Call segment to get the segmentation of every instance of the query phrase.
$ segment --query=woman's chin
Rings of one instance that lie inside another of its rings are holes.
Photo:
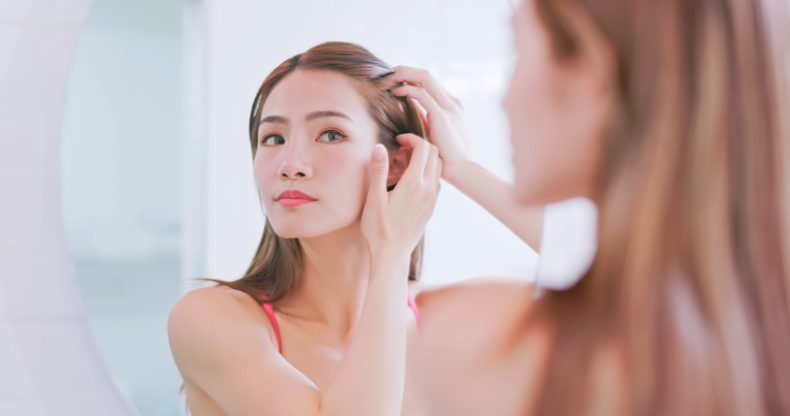
[[[310,237],[315,233],[311,233],[304,229],[299,227],[283,227],[278,229],[277,227],[273,227],[275,232],[278,237],[286,239],[306,238]]]
[[[321,229],[310,227],[306,227],[305,224],[278,224],[272,223],[272,227],[278,237],[286,239],[293,239],[300,238],[298,239],[310,238],[328,234],[334,230]]]

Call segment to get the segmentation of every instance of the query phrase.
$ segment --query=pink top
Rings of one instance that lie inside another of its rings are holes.
[[[269,320],[271,324],[275,334],[277,341],[278,350],[281,355],[282,353],[282,342],[279,327],[275,316],[273,306],[269,303],[263,303],[262,306],[265,314]],[[409,292],[407,302],[408,306],[412,311],[415,317],[417,324],[418,328],[421,327],[421,320],[419,312],[413,297]]]

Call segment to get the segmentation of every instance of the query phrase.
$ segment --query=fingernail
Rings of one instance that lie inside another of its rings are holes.
[[[378,144],[374,147],[372,156],[373,160],[375,160],[380,161],[385,159],[386,157],[386,151],[385,147],[381,144]]]

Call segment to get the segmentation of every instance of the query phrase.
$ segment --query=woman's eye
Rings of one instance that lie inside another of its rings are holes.
[[[285,143],[285,141],[283,137],[279,135],[275,134],[271,134],[264,137],[260,140],[260,144],[265,145],[280,145]]]
[[[319,138],[319,141],[328,142],[336,142],[341,140],[346,136],[341,133],[335,130],[330,130],[323,132]]]

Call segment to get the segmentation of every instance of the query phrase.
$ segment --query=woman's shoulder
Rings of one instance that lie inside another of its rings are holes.
[[[187,387],[195,387],[203,392],[227,414],[313,414],[318,405],[318,397],[315,385],[280,355],[267,318],[259,304],[246,293],[226,287],[195,289],[183,295],[172,308],[168,321],[168,333],[172,355]]]
[[[506,338],[508,334],[517,331],[520,323],[534,304],[534,286],[527,282],[515,280],[511,278],[483,277],[448,285],[436,286],[425,286],[415,289],[415,302],[420,312],[422,323],[421,336],[428,347],[440,350],[451,348],[451,344],[461,339],[478,339],[482,342],[495,342],[496,335]],[[468,347],[475,350],[475,345],[470,343]],[[480,349],[486,347],[479,344]]]
[[[194,321],[203,321],[212,322],[217,320],[234,319],[254,319],[258,315],[257,311],[260,307],[255,300],[244,292],[226,286],[216,286],[194,289],[184,294],[173,306],[170,313],[170,319],[178,323],[182,323]]]
[[[421,370],[431,396],[430,400],[439,414],[480,414],[493,412],[497,414],[518,414],[513,405],[524,399],[524,387],[535,381],[539,362],[544,353],[547,339],[538,327],[525,327],[525,319],[536,304],[533,285],[524,281],[496,278],[478,278],[460,283],[437,287],[423,287],[416,297],[423,323],[420,333],[421,357],[428,357],[421,361]],[[519,391],[513,393],[514,385]]]
[[[220,357],[232,353],[228,348],[238,349],[250,347],[258,349],[264,349],[270,346],[276,349],[276,345],[272,341],[270,325],[257,302],[244,292],[226,287],[211,287],[196,289],[186,293],[175,303],[170,312],[167,324],[168,336],[173,354],[178,364],[189,365],[213,358],[207,352],[216,352],[215,357]]]
[[[471,279],[456,283],[444,285],[425,285],[418,283],[410,287],[421,313],[424,309],[427,314],[447,314],[451,315],[464,314],[470,314],[511,313],[513,308],[521,309],[531,303],[534,296],[534,286],[530,283],[511,278],[490,276]]]

